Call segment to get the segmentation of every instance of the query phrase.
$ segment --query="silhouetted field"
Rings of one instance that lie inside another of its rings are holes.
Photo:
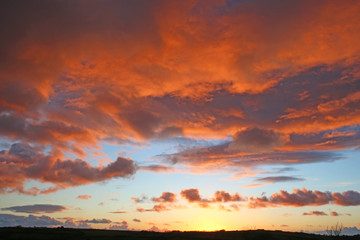
[[[354,236],[348,236],[334,237],[303,233],[300,233],[277,231],[253,230],[249,231],[228,231],[206,232],[181,232],[177,231],[160,233],[159,232],[137,231],[118,231],[106,230],[84,229],[56,228],[22,228],[11,227],[7,228],[0,228],[0,239],[6,240],[11,239],[15,240],[20,239],[28,240],[33,239],[39,240],[48,239],[55,240],[59,239],[64,240],[82,239],[87,240],[97,240],[104,239],[108,240],[115,239],[142,239],[175,240],[186,239],[203,240],[207,239],[212,240],[226,240],[230,239],[245,240],[300,240],[315,239],[313,240],[342,239],[351,240],[360,239],[360,235]]]

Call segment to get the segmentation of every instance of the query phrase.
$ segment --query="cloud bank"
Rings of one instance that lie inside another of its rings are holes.
[[[350,0],[340,4],[335,1],[281,1],[271,4],[265,1],[155,1],[64,1],[49,2],[37,0],[18,3],[10,1],[0,3],[2,38],[0,42],[0,51],[3,59],[0,63],[0,134],[2,143],[0,153],[0,193],[16,192],[26,194],[52,193],[59,189],[135,175],[136,169],[155,172],[176,172],[177,168],[162,164],[177,164],[199,171],[213,169],[228,171],[235,168],[241,175],[260,166],[281,164],[288,165],[338,161],[345,158],[337,151],[359,148],[360,138],[359,43],[360,2]],[[185,139],[193,142],[175,152],[159,155],[156,164],[137,167],[133,160],[120,157],[106,166],[91,166],[86,160],[88,149],[99,148],[103,143],[139,145],[159,141],[181,142]],[[24,189],[24,185],[29,179],[55,185],[47,189]],[[339,195],[336,201],[343,204],[355,204],[345,200],[355,197]],[[186,192],[189,199],[196,197],[196,193]],[[75,155],[74,159],[67,159],[66,152]]]
[[[27,213],[38,213],[36,214],[43,213],[52,213],[59,212],[63,211],[67,209],[66,207],[61,205],[45,204],[34,204],[34,205],[14,206],[5,208],[1,208],[1,210],[6,211],[18,212]]]

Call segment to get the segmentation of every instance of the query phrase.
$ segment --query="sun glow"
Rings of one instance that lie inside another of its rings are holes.
[[[209,232],[214,231],[218,231],[224,229],[224,226],[221,224],[219,224],[215,222],[204,222],[206,223],[201,223],[195,227],[194,226],[194,230],[199,231],[207,231]]]
[[[218,231],[224,229],[226,230],[226,221],[221,218],[223,217],[217,215],[210,211],[209,212],[201,211],[201,213],[197,215],[191,225],[191,230],[200,231]]]

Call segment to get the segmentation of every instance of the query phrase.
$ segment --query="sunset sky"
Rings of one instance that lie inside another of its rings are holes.
[[[320,231],[339,222],[346,227],[360,227],[360,1],[251,0],[188,1],[162,0],[50,0],[5,0],[0,2],[0,226],[54,226],[163,231],[170,230],[228,230],[261,229],[293,231]]]

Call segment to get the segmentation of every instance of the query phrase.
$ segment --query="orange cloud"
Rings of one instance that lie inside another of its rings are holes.
[[[334,1],[269,2],[263,1],[233,2],[219,1],[148,1],[134,2],[128,1],[74,2],[38,3],[33,1],[20,3],[3,3],[0,12],[3,19],[0,24],[3,37],[0,41],[0,51],[3,59],[0,63],[0,134],[6,143],[29,142],[40,147],[37,151],[42,161],[35,174],[27,168],[35,162],[25,162],[26,170],[19,170],[19,165],[12,166],[9,162],[20,162],[19,157],[8,153],[1,155],[1,171],[5,177],[0,182],[1,189],[8,188],[29,194],[36,194],[41,191],[36,188],[25,190],[22,185],[27,178],[57,184],[41,193],[50,193],[62,188],[134,174],[135,168],[131,160],[121,158],[105,167],[94,168],[84,161],[56,160],[55,156],[44,156],[45,149],[49,149],[62,160],[64,150],[84,159],[88,147],[99,148],[103,141],[121,144],[132,144],[161,139],[187,139],[224,140],[223,144],[201,146],[197,145],[164,157],[172,162],[184,163],[196,169],[221,166],[244,168],[277,163],[292,164],[341,159],[336,153],[325,151],[354,148],[359,145],[360,101],[358,87],[360,74],[358,61],[360,49],[359,2],[350,0],[340,4]],[[177,169],[157,164],[139,168],[144,170],[169,172]],[[18,176],[8,176],[7,171],[21,171]],[[86,169],[83,175],[77,171],[80,166]],[[53,170],[54,176],[46,175],[45,170]],[[43,170],[45,177],[38,177]],[[71,174],[72,167],[77,174]]]
[[[224,203],[231,202],[233,203],[229,206],[235,210],[238,210],[238,205],[234,204],[234,202],[246,201],[247,199],[248,198],[242,196],[237,193],[236,193],[232,195],[229,193],[225,191],[216,191],[214,194],[214,198],[210,199],[203,198],[201,197],[198,189],[194,188],[190,189],[186,189],[181,191],[180,195],[184,198],[190,203],[198,203],[200,207],[204,207],[205,208],[210,207],[210,204],[215,203]],[[220,210],[231,211],[231,210],[220,204],[219,207]]]
[[[198,203],[200,207],[206,208],[209,207],[209,204],[211,201],[207,199],[201,198],[200,194],[198,189],[193,188],[191,189],[186,189],[181,191],[180,194],[183,198],[185,198],[188,202],[193,203]]]
[[[87,4],[80,2],[72,4],[71,12],[67,4],[57,3],[55,7],[44,4],[41,8],[34,8],[30,2],[19,13],[31,27],[24,26],[14,20],[16,14],[7,15],[8,40],[3,45],[8,61],[1,66],[3,87],[7,93],[2,94],[3,106],[21,108],[28,113],[37,113],[40,107],[45,107],[47,117],[75,127],[86,126],[86,130],[97,139],[105,136],[126,140],[130,138],[150,138],[168,127],[179,127],[178,135],[183,127],[159,122],[159,115],[142,110],[128,111],[139,99],[149,101],[148,97],[172,96],[212,101],[214,91],[225,90],[235,94],[252,93],[261,93],[288,77],[293,76],[316,66],[335,64],[349,66],[353,61],[343,63],[343,59],[355,57],[359,50],[357,24],[358,16],[353,12],[360,7],[358,3],[342,3],[340,12],[336,3],[328,2],[276,3],[276,7],[265,2],[238,3],[231,6],[216,1],[208,3],[185,1],[181,3],[169,3],[161,1],[138,5],[108,2]],[[230,108],[232,116],[243,118],[247,116],[242,109]],[[41,20],[45,12],[57,18],[49,18],[46,24]],[[205,126],[199,126],[186,131],[195,133]],[[57,26],[58,37],[54,37],[53,26]],[[124,9],[134,12],[130,17],[124,13]],[[19,84],[12,84],[12,79],[19,79]],[[32,99],[23,104],[20,99]],[[148,121],[138,124],[146,116]],[[32,89],[35,95],[29,98]],[[21,38],[25,31],[27,38]],[[26,9],[36,9],[35,13]],[[66,107],[59,110],[59,105]]]
[[[27,144],[16,143],[12,145],[8,151],[2,151],[0,154],[0,160],[1,166],[0,170],[2,178],[0,182],[0,192],[3,193],[16,191],[22,193],[35,195],[39,193],[45,194],[53,192],[59,189],[97,182],[119,177],[127,177],[134,174],[137,167],[131,159],[118,157],[117,160],[104,167],[93,167],[88,163],[80,159],[72,160],[61,160],[53,153],[46,155],[41,152],[39,148],[33,147]],[[54,184],[55,186],[42,190],[38,189],[33,189],[30,191],[24,190],[23,186],[27,180],[36,180],[41,182]]]
[[[203,208],[214,208],[214,205],[217,204],[218,210],[230,212],[235,211],[239,211],[242,206],[239,202],[247,202],[247,207],[251,209],[259,208],[278,207],[286,206],[291,207],[322,206],[322,205],[333,204],[340,206],[356,206],[360,205],[360,193],[356,191],[351,190],[343,192],[342,193],[325,191],[325,192],[315,190],[315,191],[304,189],[293,189],[292,193],[282,190],[278,193],[274,193],[269,197],[265,196],[257,197],[251,196],[248,198],[237,193],[231,194],[225,191],[216,191],[213,198],[205,198],[200,195],[199,189],[195,188],[191,188],[189,189],[184,189],[180,192],[180,196],[185,199],[189,203],[194,203]],[[156,203],[152,208],[146,209],[142,207],[137,207],[136,211],[141,213],[148,212],[156,212],[169,211],[173,209],[180,209],[186,207],[174,204],[179,201],[175,198],[176,194],[169,192],[164,192],[160,197],[151,199]],[[304,212],[302,215],[326,216],[327,214],[321,211],[313,211],[309,212]],[[343,215],[332,211],[329,215],[333,216]],[[285,214],[282,216],[287,216],[290,214]],[[349,216],[352,214],[344,214]]]

